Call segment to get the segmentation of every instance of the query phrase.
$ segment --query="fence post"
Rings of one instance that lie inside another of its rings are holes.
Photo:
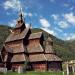
[[[67,74],[68,75],[69,75],[69,69],[68,62],[66,66]]]
[[[65,75],[64,71],[63,70],[63,75]]]

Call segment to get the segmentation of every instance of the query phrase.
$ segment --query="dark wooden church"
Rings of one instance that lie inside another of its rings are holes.
[[[8,70],[11,69],[16,69],[20,66],[24,66],[30,70],[37,71],[57,71],[62,70],[62,60],[57,56],[52,48],[53,44],[53,42],[51,38],[49,36],[46,41],[45,39],[44,41],[44,37],[42,32],[33,33],[32,34],[31,29],[30,27],[26,27],[23,19],[22,13],[20,13],[20,16],[18,20],[17,21],[16,25],[14,29],[12,29],[11,33],[6,40],[2,50],[1,52],[2,56],[3,63]]]

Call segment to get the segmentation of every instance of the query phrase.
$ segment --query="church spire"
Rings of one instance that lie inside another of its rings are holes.
[[[23,27],[26,28],[24,21],[23,12],[21,7],[20,6],[19,17],[16,24],[15,28],[19,28]]]
[[[19,16],[22,21],[23,19],[23,13],[22,8],[20,8],[20,12]]]
[[[17,26],[19,26],[23,24],[24,23],[23,14],[22,8],[20,8],[19,17],[17,21],[16,27]]]

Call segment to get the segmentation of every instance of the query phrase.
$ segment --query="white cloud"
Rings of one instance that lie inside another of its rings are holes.
[[[28,23],[24,24],[27,26],[25,27],[29,27],[30,24]]]
[[[28,23],[25,24],[27,28],[31,28],[32,30],[32,25]]]
[[[63,15],[64,17],[67,21],[68,22],[74,25],[75,25],[75,16],[73,12],[69,13]]]
[[[69,24],[65,21],[59,21],[58,24],[61,28],[68,28],[69,26]]]
[[[68,34],[66,33],[63,34],[66,38]]]
[[[74,8],[74,6],[70,7],[70,10],[73,10]]]
[[[66,37],[66,40],[75,40],[75,34],[70,34],[70,35]]]
[[[22,12],[25,18],[26,15],[27,17],[27,13],[26,12]]]
[[[33,14],[29,12],[30,13],[23,12],[23,15],[26,16],[32,17],[33,15]]]
[[[16,23],[16,20],[13,20],[9,22],[8,25],[12,27],[15,27]]]
[[[59,19],[59,15],[53,14],[50,16],[53,17],[54,20],[58,20]]]
[[[68,22],[65,20],[66,21],[62,21],[62,16],[61,16],[57,14],[52,14],[51,16],[54,20],[54,24],[56,24],[60,26],[58,27],[65,29],[63,28],[68,28],[69,26]],[[54,29],[60,32],[61,32],[63,31],[57,28]],[[63,18],[64,18],[64,17],[63,16]]]
[[[75,40],[75,34],[69,37],[68,38],[67,40]]]
[[[6,10],[11,9],[16,10],[14,11],[19,11],[21,6],[21,2],[18,0],[6,0],[3,5],[4,5],[4,7]]]
[[[75,33],[63,33],[63,38],[64,36],[63,40],[75,40]]]
[[[59,28],[55,27],[54,29],[59,32],[63,32],[63,30]]]
[[[32,17],[34,15],[32,13],[28,13],[28,16]]]
[[[63,6],[68,7],[70,6],[70,4],[66,3],[64,4],[63,5]]]
[[[69,12],[71,13],[66,13],[61,15],[55,14],[54,14],[50,16],[54,18],[54,24],[56,24],[60,26],[60,28],[64,28],[62,29],[66,28],[65,29],[73,25],[75,25],[75,16],[73,12]],[[72,6],[71,11],[73,8]]]
[[[40,28],[42,29],[50,34],[54,35],[55,37],[56,33],[54,30],[53,30],[46,28]]]
[[[50,27],[50,24],[47,19],[43,18],[40,18],[40,22],[42,26],[42,27],[46,28]]]

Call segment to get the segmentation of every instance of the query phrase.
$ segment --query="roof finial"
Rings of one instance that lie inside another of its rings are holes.
[[[23,19],[23,15],[22,6],[20,9],[20,16],[19,14],[21,21]]]

